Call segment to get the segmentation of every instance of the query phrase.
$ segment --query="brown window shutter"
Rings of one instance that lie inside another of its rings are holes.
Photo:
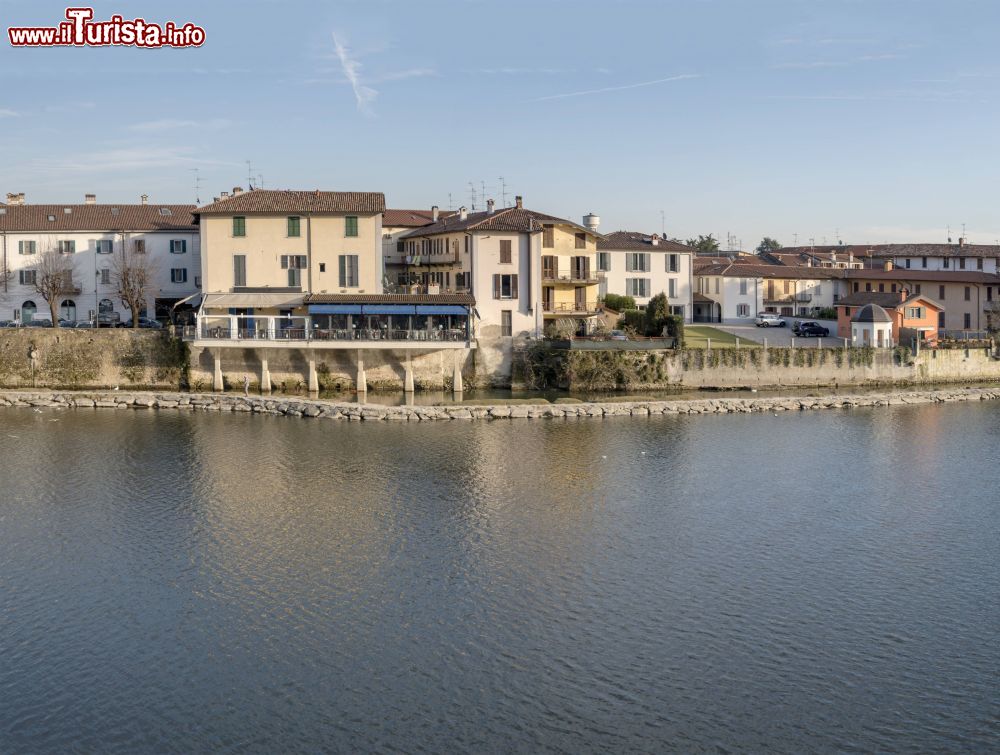
[[[511,274],[511,299],[518,299],[518,274]]]
[[[500,274],[493,274],[493,299],[501,299],[501,278]]]

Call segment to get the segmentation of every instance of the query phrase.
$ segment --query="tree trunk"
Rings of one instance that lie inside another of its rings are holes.
[[[54,327],[58,327],[58,305],[57,300],[53,299],[52,301],[48,302],[50,310],[51,320]]]

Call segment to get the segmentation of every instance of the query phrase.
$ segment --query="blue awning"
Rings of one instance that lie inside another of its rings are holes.
[[[415,314],[415,309],[414,305],[400,304],[363,304],[363,313],[371,315],[410,315]]]
[[[458,315],[465,316],[469,314],[468,308],[460,305],[416,305],[416,313],[422,315]]]
[[[361,304],[313,304],[308,307],[309,314],[320,314],[324,315],[337,314],[351,314],[360,315],[362,311]]]

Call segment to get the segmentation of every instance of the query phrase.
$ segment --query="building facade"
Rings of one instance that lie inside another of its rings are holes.
[[[190,205],[132,204],[97,204],[95,195],[87,195],[84,204],[26,204],[20,194],[8,196],[8,202],[0,207],[0,320],[26,323],[34,319],[50,319],[49,306],[35,288],[40,262],[46,252],[56,252],[70,261],[72,282],[59,304],[59,318],[69,321],[90,319],[100,313],[103,322],[129,320],[132,316],[119,295],[116,274],[122,257],[136,253],[153,274],[142,315],[167,321],[175,304],[199,292],[202,281],[199,231]]]
[[[644,308],[651,297],[661,293],[666,294],[672,314],[683,316],[690,323],[694,314],[693,301],[694,283],[692,259],[694,250],[680,243],[660,238],[657,234],[650,235],[627,231],[617,231],[603,236],[597,243],[597,265],[601,296],[612,294],[632,296],[640,308]]]
[[[742,263],[725,263],[696,266],[694,272],[696,287],[694,299],[695,321],[746,324],[753,321],[761,312],[772,312],[787,317],[811,318],[834,307],[843,290],[841,279],[843,271],[834,268],[796,267],[777,265],[757,265]]]

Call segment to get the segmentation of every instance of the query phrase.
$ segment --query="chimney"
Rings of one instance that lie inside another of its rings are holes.
[[[963,237],[959,237],[958,244],[960,248],[965,246],[966,239]]]
[[[905,287],[901,289],[900,294],[900,300],[902,301],[906,301],[909,297],[909,290]]]
[[[229,198],[230,195],[229,192],[224,191],[222,192],[221,193],[221,198],[225,199]]]
[[[432,222],[436,223],[439,219],[439,206],[435,205],[431,207],[432,217]]]
[[[523,209],[523,198],[520,194],[515,197],[515,205],[517,209]]]
[[[85,194],[85,204],[92,205],[96,204],[96,194]]]
[[[242,187],[236,186],[238,187],[233,187],[232,192],[232,196],[236,196],[242,193],[243,193],[243,191]]]
[[[487,200],[487,214],[493,214],[495,210],[495,201],[491,198]]]
[[[143,205],[147,205],[148,203],[148,195],[146,194],[142,194],[141,197],[141,204]]]
[[[650,241],[653,246],[658,246],[660,242],[660,240],[659,235],[654,233],[651,237]]]
[[[468,217],[467,207],[463,206],[459,210],[459,217],[460,221],[466,221]]]
[[[893,269],[893,261],[890,259],[886,259],[883,265],[883,270],[890,273]]]
[[[7,193],[7,203],[10,205],[25,205],[25,197],[24,193]]]
[[[835,252],[831,252],[831,262],[836,264],[837,260],[837,252],[833,251]]]

